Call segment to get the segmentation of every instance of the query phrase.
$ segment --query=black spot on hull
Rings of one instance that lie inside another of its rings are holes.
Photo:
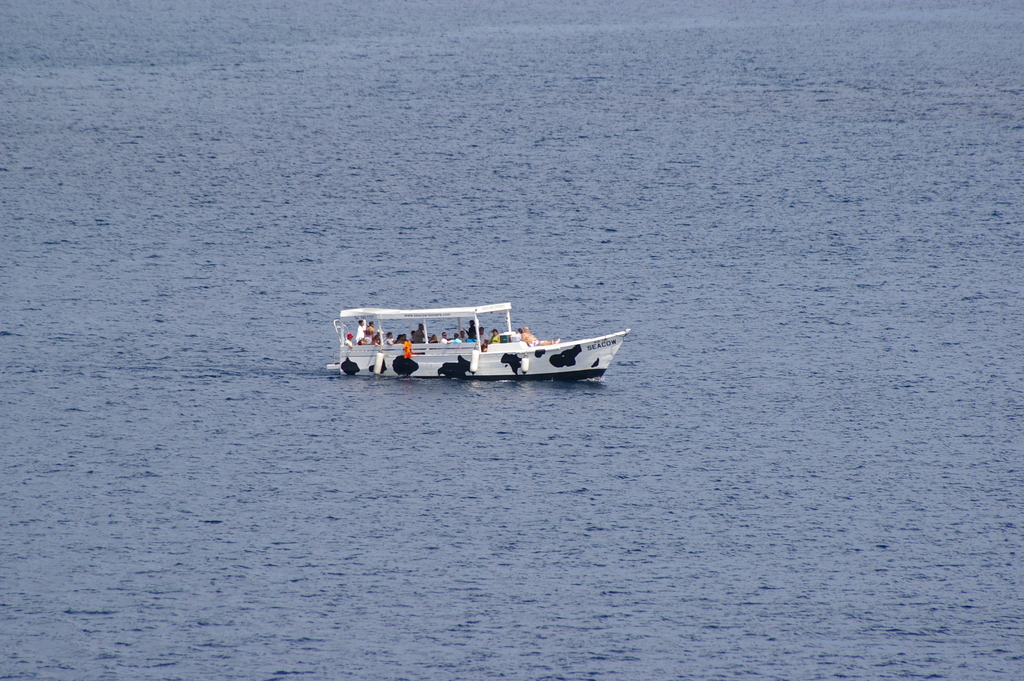
[[[396,374],[407,376],[410,375],[419,369],[419,365],[414,360],[401,356],[394,359],[392,367]]]
[[[598,367],[600,360],[598,357],[591,366],[591,368],[595,368]]]
[[[501,358],[501,363],[508,365],[512,370],[514,374],[518,375],[520,370],[522,361],[517,355],[510,353],[505,353]]]
[[[571,348],[567,349],[562,352],[553,355],[548,359],[551,365],[559,368],[572,366],[576,366],[576,358],[582,351],[581,345],[577,344]]]
[[[544,356],[545,353],[546,355],[546,350],[542,349],[539,349],[535,351],[535,357],[540,358]]]
[[[466,378],[466,375],[470,368],[470,362],[461,356],[457,356],[457,362],[444,362],[437,371],[438,376],[445,376],[451,378]]]
[[[359,366],[354,362],[347,358],[341,363],[341,368],[344,373],[348,375],[354,375],[360,371]]]

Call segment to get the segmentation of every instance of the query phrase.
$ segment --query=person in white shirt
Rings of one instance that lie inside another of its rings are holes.
[[[365,320],[359,320],[357,329],[355,335],[354,342],[358,345],[365,336],[366,331],[365,326]]]

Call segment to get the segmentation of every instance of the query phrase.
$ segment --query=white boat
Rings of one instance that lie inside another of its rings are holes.
[[[510,302],[484,306],[410,310],[374,308],[343,309],[334,323],[340,342],[339,362],[326,365],[328,369],[350,376],[379,376],[429,378],[439,377],[484,380],[577,380],[601,377],[610,366],[629,330],[583,340],[526,342],[512,328]],[[421,324],[426,337],[464,330],[463,321],[470,322],[469,329],[506,328],[499,334],[500,342],[431,343],[355,344],[360,320],[374,324],[374,330],[383,336],[390,331],[395,338],[405,335],[408,340]],[[487,323],[493,314],[504,314],[500,323]],[[480,315],[487,315],[482,324]]]

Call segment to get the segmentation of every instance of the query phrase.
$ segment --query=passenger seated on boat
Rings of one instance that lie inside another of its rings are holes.
[[[395,344],[401,344],[407,341],[407,337],[406,334],[400,334],[395,340]]]
[[[345,340],[345,345],[348,347],[353,347],[353,340],[354,336],[350,332]]]
[[[376,333],[374,322],[371,321],[367,324],[364,335],[367,340],[367,344],[371,343]]]
[[[431,334],[428,341],[430,343],[440,343],[436,334]]]
[[[421,323],[415,331],[413,331],[411,339],[413,343],[422,343],[426,342],[426,337],[424,324]]]
[[[545,345],[552,345],[560,342],[560,338],[556,340],[540,341],[530,331],[529,327],[524,327],[522,331],[522,341],[533,347]]]
[[[450,342],[447,336],[447,332],[442,332],[439,342],[442,344],[447,344]]]
[[[460,335],[456,332],[457,333],[453,333],[453,337],[452,338],[449,342],[453,344],[459,343],[458,344],[464,343],[463,342],[463,341],[460,337]]]
[[[392,332],[386,332],[384,339],[384,345],[392,345],[396,342],[393,336]]]
[[[490,343],[500,343],[500,335],[497,329],[492,329]]]
[[[379,331],[374,334],[373,341],[373,345],[381,346],[383,343],[383,337]]]

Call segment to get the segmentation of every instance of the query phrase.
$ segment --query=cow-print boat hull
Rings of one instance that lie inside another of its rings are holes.
[[[591,339],[562,342],[555,345],[531,347],[521,342],[491,344],[485,352],[474,352],[473,344],[452,345],[430,344],[414,344],[412,357],[406,360],[399,346],[385,346],[383,362],[377,363],[378,346],[345,347],[340,364],[327,365],[329,369],[336,370],[343,376],[365,377],[432,378],[490,381],[571,381],[600,378],[609,369],[629,329],[621,332]]]

